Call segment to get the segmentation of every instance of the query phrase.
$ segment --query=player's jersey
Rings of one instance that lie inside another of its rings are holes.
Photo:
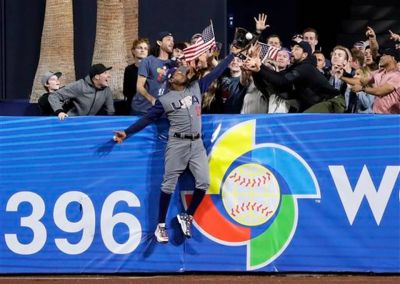
[[[159,99],[170,123],[169,133],[172,137],[174,133],[197,134],[201,133],[201,101],[202,97],[199,85],[197,81],[195,81],[182,91],[170,91],[165,95],[160,97]]]

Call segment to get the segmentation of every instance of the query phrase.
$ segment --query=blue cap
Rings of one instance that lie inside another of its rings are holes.
[[[157,40],[162,41],[163,38],[168,36],[172,36],[172,33],[171,33],[167,31],[163,31],[159,33],[158,36]]]
[[[175,72],[176,72],[178,68],[176,67],[171,67],[173,68],[169,68],[166,73],[165,76],[166,79],[168,79],[172,77]]]
[[[181,67],[173,67],[168,69],[165,75],[165,78],[168,79],[172,77],[175,72],[179,70],[180,71],[185,74],[186,74],[188,68],[183,66],[179,66]]]
[[[397,62],[400,62],[400,51],[398,48],[397,50],[395,46],[385,46],[387,47],[382,47],[379,51],[380,54],[382,55],[386,55],[393,56]]]

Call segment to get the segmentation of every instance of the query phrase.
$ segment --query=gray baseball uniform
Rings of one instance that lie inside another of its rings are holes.
[[[233,59],[233,55],[229,55],[211,72],[203,78],[190,84],[182,91],[170,91],[166,94],[160,97],[153,106],[149,109],[147,114],[141,118],[135,123],[125,130],[126,135],[131,135],[139,131],[160,117],[165,113],[170,123],[169,136],[165,157],[165,170],[161,190],[166,193],[172,193],[175,189],[177,181],[180,175],[188,166],[195,179],[195,184],[196,188],[206,191],[209,185],[209,176],[207,156],[201,137],[201,107],[202,95],[208,88],[212,81],[219,77]]]
[[[207,156],[203,144],[201,137],[201,93],[199,85],[196,81],[183,91],[170,91],[167,95],[163,96],[159,99],[170,122],[169,137],[168,143],[166,148],[165,165],[165,172],[161,190],[167,193],[172,193],[176,186],[177,181],[180,175],[188,166],[195,179],[196,188],[206,191],[209,185],[209,177]]]

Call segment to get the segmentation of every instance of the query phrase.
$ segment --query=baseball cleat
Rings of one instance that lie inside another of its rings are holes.
[[[193,217],[192,216],[187,214],[188,213],[181,213],[177,215],[178,222],[180,223],[181,229],[183,233],[187,238],[191,238],[191,226],[193,221]]]
[[[157,242],[162,243],[168,243],[169,240],[167,231],[165,225],[166,224],[158,224],[154,234],[156,234],[155,235]]]

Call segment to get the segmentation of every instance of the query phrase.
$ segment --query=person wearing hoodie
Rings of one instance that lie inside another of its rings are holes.
[[[115,112],[111,89],[109,87],[109,80],[111,77],[109,70],[113,67],[107,67],[100,63],[92,66],[91,67],[88,75],[84,78],[67,85],[63,88],[50,94],[48,99],[52,108],[60,120],[64,120],[67,116],[76,116],[95,115],[103,110],[109,115],[113,115]],[[72,105],[71,109],[66,114],[62,107],[65,100],[69,100]]]

